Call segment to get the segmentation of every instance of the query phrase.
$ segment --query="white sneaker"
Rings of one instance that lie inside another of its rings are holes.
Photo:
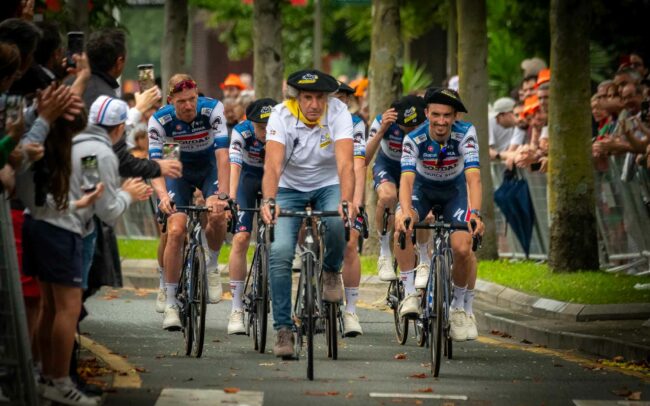
[[[68,377],[68,382],[62,385],[57,385],[50,382],[43,387],[42,397],[56,403],[67,405],[72,405],[95,406],[100,404],[100,398],[87,396],[77,388],[73,382]]]
[[[292,264],[292,270],[297,271],[299,271],[302,267],[302,258],[301,251],[298,249],[295,254]]]
[[[426,289],[428,283],[429,273],[430,269],[429,264],[424,263],[420,263],[416,268],[415,288],[420,289]]]
[[[343,329],[344,327],[343,335],[346,337],[355,337],[363,334],[362,329],[359,322],[359,319],[356,313],[352,313],[345,311],[343,313]]]
[[[244,323],[244,312],[241,310],[233,310],[230,315],[227,330],[227,334],[232,335],[240,335],[245,334],[246,331]]]
[[[392,266],[392,258],[389,256],[379,256],[377,264],[379,280],[389,282],[397,279],[397,276]]]
[[[406,318],[417,317],[420,313],[421,310],[420,307],[421,298],[420,298],[419,294],[410,294],[403,299],[399,306],[399,316]]]
[[[468,335],[467,328],[467,323],[466,321],[467,315],[463,309],[457,308],[452,308],[450,312],[450,336],[453,341],[463,341],[467,340]]]
[[[218,269],[216,269],[213,271],[208,270],[207,278],[208,280],[208,294],[209,302],[213,304],[218,303],[222,300],[222,293],[223,295],[222,285],[220,279],[220,275]]]
[[[158,293],[157,295],[155,308],[157,313],[164,313],[166,302],[166,292],[164,288],[161,288]]]
[[[477,339],[478,335],[477,323],[474,314],[473,314],[466,316],[466,322],[467,340],[473,340]]]
[[[179,309],[178,305],[166,305],[164,312],[163,329],[170,331],[176,331],[180,330],[182,326],[179,315]]]

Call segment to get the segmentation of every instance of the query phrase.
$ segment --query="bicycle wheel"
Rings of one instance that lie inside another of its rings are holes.
[[[443,290],[444,294],[443,299],[443,314],[444,316],[442,321],[443,325],[443,331],[445,342],[445,355],[448,359],[452,359],[453,353],[453,341],[450,336],[449,307],[452,297],[451,287],[452,285],[451,281],[452,263],[453,259],[450,248],[445,253],[445,264],[442,280],[444,281],[443,286]]]
[[[256,287],[255,291],[255,324],[254,328],[256,345],[256,349],[263,354],[265,351],[268,321],[269,306],[268,281],[268,256],[267,247],[262,244],[259,248],[258,263],[255,282]]]
[[[189,307],[190,297],[191,279],[187,276],[191,273],[190,265],[193,261],[193,252],[186,249],[183,262],[184,266],[181,272],[181,276],[177,290],[177,298],[179,302],[179,316],[180,316],[185,346],[185,355],[190,356],[193,344],[193,330],[191,314]]]
[[[441,359],[444,309],[443,308],[443,279],[440,275],[444,273],[441,267],[443,266],[442,259],[440,256],[435,256],[431,268],[434,279],[432,289],[434,289],[433,294],[431,317],[429,325],[429,343],[431,358],[431,371],[435,378],[439,375]]]
[[[401,345],[404,345],[408,336],[408,320],[399,316],[399,303],[403,300],[404,296],[403,286],[401,281],[395,280],[390,282],[388,290],[389,300],[389,305],[393,311],[395,330],[397,342]]]
[[[313,274],[314,262],[312,255],[306,255],[303,261],[305,269],[305,290],[304,295],[305,301],[304,312],[306,316],[305,325],[306,323],[307,359],[307,377],[310,381],[314,379],[314,375],[313,371],[314,367],[313,362],[314,340],[315,317],[314,316],[314,278]]]
[[[332,360],[336,360],[338,356],[338,343],[337,330],[339,307],[339,303],[325,303],[326,311],[326,337],[328,348],[328,357],[332,359]]]
[[[192,325],[193,343],[191,354],[193,357],[200,358],[202,354],[204,343],[207,296],[207,277],[205,260],[205,256],[202,246],[198,245],[194,247],[194,256],[192,264],[192,292],[190,304],[191,321]]]
[[[425,326],[422,319],[418,318],[414,320],[414,328],[416,339],[417,345],[423,348],[426,343],[428,335],[427,330],[428,326]]]

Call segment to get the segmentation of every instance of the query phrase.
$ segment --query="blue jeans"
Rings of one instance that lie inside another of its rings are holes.
[[[301,221],[299,218],[280,217],[275,228],[275,239],[271,247],[269,261],[269,275],[274,323],[273,328],[278,331],[281,327],[291,327],[293,323],[291,316],[292,311],[291,303],[292,272],[291,267]],[[302,211],[310,201],[314,210],[323,211],[337,211],[340,200],[340,185],[332,185],[309,192],[305,192],[284,188],[279,188],[276,200],[281,209]],[[342,264],[345,244],[343,220],[339,217],[322,218],[327,226],[324,238],[325,248],[323,270],[327,272],[338,272]]]

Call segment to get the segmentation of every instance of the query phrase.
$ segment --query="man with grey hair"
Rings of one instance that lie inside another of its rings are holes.
[[[303,70],[291,74],[287,81],[287,100],[273,108],[267,127],[266,155],[262,185],[263,195],[262,216],[266,224],[276,223],[276,235],[282,236],[274,241],[271,247],[269,262],[269,278],[273,307],[274,328],[277,332],[274,354],[279,357],[291,357],[294,352],[291,310],[292,260],[300,226],[299,218],[277,217],[281,209],[302,210],[309,204],[315,210],[332,211],[338,209],[341,218],[323,218],[326,228],[324,242],[326,249],[323,264],[323,300],[330,302],[342,301],[342,284],[339,270],[342,264],[345,246],[343,221],[347,221],[342,208],[346,202],[349,209],[348,218],[355,218],[357,209],[353,202],[354,184],[353,161],[353,122],[345,104],[329,95],[337,91],[339,84],[333,77],[317,70]],[[276,203],[275,217],[271,214],[270,203]]]
[[[524,130],[520,129],[517,125],[517,119],[514,113],[514,108],[516,103],[514,99],[507,97],[503,97],[494,102],[488,122],[489,132],[489,144],[490,158],[493,160],[505,160],[508,153],[515,150],[524,143],[526,134]]]

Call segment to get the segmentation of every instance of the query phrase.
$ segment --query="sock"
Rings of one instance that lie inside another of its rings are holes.
[[[356,313],[356,303],[358,299],[359,293],[359,287],[344,287],[345,292],[346,302],[345,311],[351,313]]]
[[[208,261],[206,264],[206,268],[208,272],[219,274],[218,267],[218,259],[220,252],[219,250],[213,250],[208,248]]]
[[[380,256],[391,257],[390,242],[389,234],[387,233],[388,234],[384,235],[379,234],[380,244]]]
[[[415,268],[407,271],[400,271],[401,280],[404,286],[405,295],[416,294],[415,283]]]
[[[418,244],[419,254],[419,264],[423,264],[429,265],[430,263],[430,259],[428,255],[428,244],[426,243],[420,243]]]
[[[473,302],[475,294],[475,293],[474,289],[467,289],[465,293],[464,302],[464,309],[468,316],[473,314]]]
[[[243,310],[243,300],[242,300],[244,288],[244,280],[230,280],[230,289],[232,296],[232,310]]]
[[[164,273],[164,267],[160,266],[158,266],[159,278],[159,287],[161,290],[165,288]]]
[[[451,308],[462,309],[464,308],[465,292],[466,294],[467,288],[465,287],[459,287],[455,285],[451,284],[453,285],[453,298],[450,306]]]
[[[64,377],[52,379],[52,382],[55,387],[60,388],[67,388],[71,386],[75,386],[70,377],[66,376]]]
[[[166,305],[176,305],[177,303],[176,294],[178,285],[175,283],[165,283],[166,299]]]

